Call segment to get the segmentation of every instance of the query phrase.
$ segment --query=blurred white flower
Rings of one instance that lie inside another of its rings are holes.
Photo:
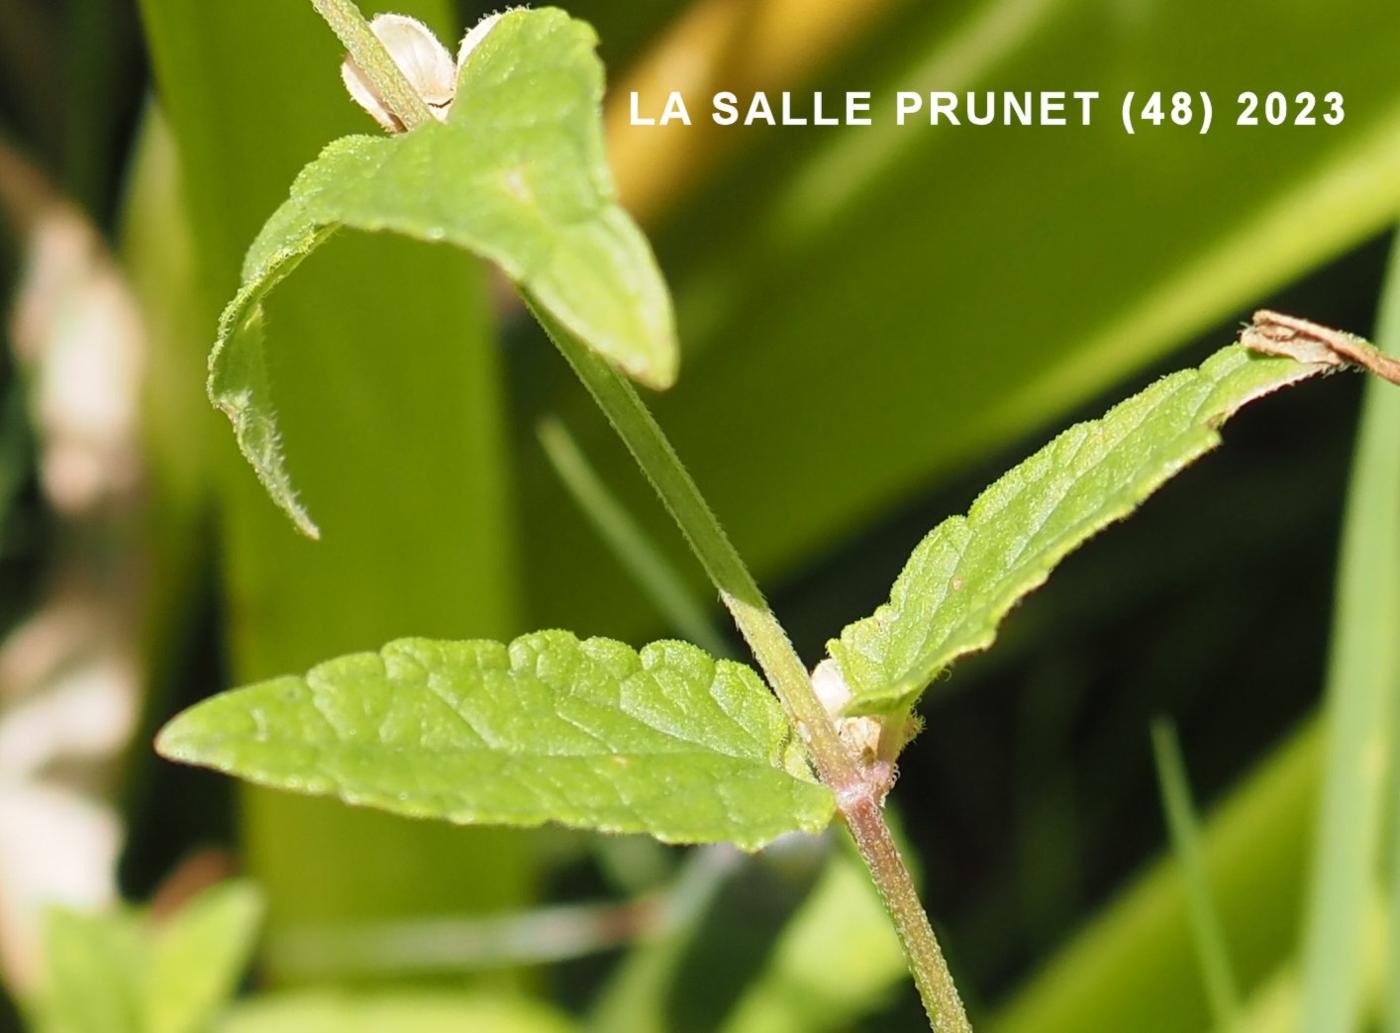
[[[60,787],[25,781],[0,781],[0,888],[0,963],[10,984],[22,992],[34,989],[40,970],[40,927],[44,911],[55,903],[81,910],[106,910],[117,901],[114,873],[122,839],[121,826],[109,807]]]
[[[86,515],[113,499],[125,497],[137,487],[140,475],[139,442],[140,387],[144,361],[145,334],[140,312],[121,273],[97,231],[78,209],[60,198],[12,153],[0,148],[0,177],[8,180],[1,196],[25,240],[23,268],[10,321],[13,350],[34,379],[29,402],[41,445],[40,470],[45,493],[60,512],[70,516]]]

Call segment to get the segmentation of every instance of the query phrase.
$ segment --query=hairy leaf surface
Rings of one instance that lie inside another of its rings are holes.
[[[591,27],[556,10],[508,12],[465,62],[450,118],[395,137],[350,136],[334,142],[296,180],[289,199],[270,219],[246,256],[242,289],[225,311],[210,362],[209,397],[233,422],[240,446],[273,497],[307,534],[317,528],[297,501],[280,447],[263,344],[264,298],[339,227],[393,232],[421,240],[454,244],[496,262],[522,291],[596,351],[644,384],[665,389],[675,380],[678,354],[670,297],[645,237],[616,202],[603,144],[600,111],[604,77]]]
[[[853,691],[850,713],[891,713],[912,707],[927,686],[958,657],[990,647],[1000,621],[1019,599],[1045,582],[1054,565],[1095,533],[1127,515],[1166,481],[1220,442],[1218,427],[1243,405],[1269,392],[1319,373],[1324,367],[1253,356],[1237,345],[1220,350],[1199,368],[1171,374],[1110,410],[1103,418],[1073,426],[985,490],[965,516],[951,517],[925,536],[898,577],[888,602],[869,617],[850,625],[828,647]]]
[[[751,668],[729,661],[715,661],[693,645],[657,642],[638,652],[620,643],[547,630],[510,643],[407,640],[319,665],[305,677],[285,677],[214,697],[179,716],[162,732],[157,746],[166,757],[218,769],[263,784],[341,799],[413,817],[531,826],[549,821],[608,832],[647,832],[667,842],[729,841],[753,850],[792,830],[818,831],[830,820],[834,802],[828,790],[812,781],[778,703]]]

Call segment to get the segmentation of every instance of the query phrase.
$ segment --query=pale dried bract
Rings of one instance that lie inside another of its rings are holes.
[[[1350,365],[1365,369],[1393,383],[1400,384],[1400,362],[1375,348],[1360,337],[1300,318],[1268,310],[1259,310],[1254,314],[1252,322],[1241,331],[1240,342],[1245,348],[1262,354],[1290,358],[1303,363],[1336,367]]]

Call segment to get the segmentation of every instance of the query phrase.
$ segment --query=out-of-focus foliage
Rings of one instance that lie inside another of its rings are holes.
[[[854,852],[810,841],[783,844],[761,855],[740,861],[722,847],[694,854],[679,877],[671,896],[675,924],[664,934],[634,950],[592,1008],[588,1028],[595,1033],[623,1029],[638,1033],[682,1033],[709,1029],[735,1033],[814,1033],[845,1028],[889,998],[892,986],[905,977],[904,959],[887,917]],[[690,981],[687,972],[706,971],[706,981]],[[833,968],[843,973],[840,980],[831,979]]]
[[[458,1033],[464,1029],[477,1033],[569,1033],[576,1028],[564,1017],[537,1003],[521,1000],[436,993],[367,995],[306,994],[272,998],[242,1007],[217,1028],[219,1033],[372,1033],[390,1029],[400,1033]]]
[[[1400,396],[1379,382],[1368,384],[1356,446],[1341,545],[1324,712],[1328,730],[1319,822],[1314,833],[1312,873],[1302,964],[1301,1028],[1320,1033],[1344,1033],[1358,1028],[1375,1009],[1366,999],[1368,956],[1373,950],[1367,927],[1387,879],[1387,864],[1393,864],[1385,840],[1386,822],[1394,820],[1392,805],[1399,753],[1395,731],[1400,689],[1400,644],[1394,631],[1400,622],[1400,467],[1395,458],[1400,436]],[[1400,249],[1393,252],[1377,326],[1377,345],[1391,354],[1400,353]]]
[[[1175,728],[1169,721],[1159,720],[1152,727],[1153,746],[1165,817],[1175,861],[1179,868],[1187,897],[1194,941],[1203,983],[1211,1006],[1214,1027],[1227,1029],[1238,1019],[1241,1008],[1238,986],[1202,857],[1199,819]]]
[[[815,130],[739,128],[745,150],[655,236],[676,299],[686,370],[676,389],[657,402],[658,417],[743,553],[768,578],[789,575],[929,483],[1023,436],[1194,334],[1252,308],[1263,294],[1388,224],[1400,196],[1400,84],[1388,70],[1384,41],[1400,30],[1400,13],[1369,0],[1280,14],[1263,0],[1234,5],[968,0],[950,5],[907,4],[896,9],[850,59],[814,79],[822,88],[890,91],[1064,88],[1091,82],[1104,96],[1091,127],[892,125]],[[548,471],[531,471],[525,483],[540,550],[530,558],[542,627],[590,612],[605,632],[629,639],[645,616],[615,604],[591,608],[578,586],[621,583],[601,550],[580,556],[555,520],[557,487]],[[1232,127],[1239,92],[1265,87],[1286,91],[1338,89],[1347,96],[1347,121],[1333,131],[1282,126],[1267,132]],[[1176,127],[1126,137],[1111,102],[1128,90],[1175,89],[1210,90],[1221,111],[1209,136]],[[610,482],[627,487],[629,504],[665,526],[628,464],[568,386],[553,396]],[[579,576],[544,589],[567,553]],[[785,499],[784,519],[772,520],[768,499]]]
[[[873,89],[988,89],[1211,90],[1218,127],[1123,134],[1106,103],[1090,128],[921,127],[665,133],[625,127],[625,93],[608,97],[609,151],[676,296],[684,372],[657,413],[812,660],[832,630],[874,608],[920,536],[1071,419],[1096,415],[1175,348],[1164,370],[1199,361],[1235,318],[1303,275],[1278,306],[1365,334],[1382,256],[1366,239],[1389,225],[1400,197],[1400,84],[1388,49],[1400,33],[1400,9],[1370,0],[1319,6],[1053,0],[954,0],[950,3],[692,0],[630,5],[583,0],[569,10],[598,27],[611,82],[651,90],[684,72],[707,89]],[[649,492],[544,341],[510,304],[492,305],[485,272],[471,257],[387,237],[335,239],[267,303],[273,393],[295,480],[328,534],[319,546],[300,541],[265,498],[202,399],[203,356],[251,240],[327,141],[372,128],[339,87],[339,47],[303,1],[17,0],[0,4],[0,127],[122,249],[148,338],[142,462],[149,508],[91,524],[60,517],[38,474],[45,435],[2,439],[32,453],[0,470],[14,500],[0,545],[0,621],[35,617],[74,571],[146,570],[144,592],[119,596],[142,629],[132,685],[144,686],[145,727],[227,684],[262,680],[407,634],[508,640],[527,627],[562,626],[639,642],[671,628],[572,507],[532,433],[542,413],[561,415],[611,491],[684,572],[695,570]],[[930,725],[904,759],[900,788],[934,916],[986,1027],[1016,1033],[1195,1033],[1210,1024],[1179,874],[1161,864],[1129,879],[1163,844],[1144,729],[1151,712],[1171,711],[1207,808],[1201,852],[1253,1031],[1296,1029],[1300,1002],[1357,996],[1370,1014],[1385,991],[1385,904],[1363,890],[1377,826],[1358,820],[1330,847],[1355,863],[1319,865],[1335,933],[1306,965],[1298,937],[1319,772],[1330,757],[1328,828],[1375,798],[1334,788],[1376,774],[1343,745],[1323,748],[1319,726],[1284,740],[1319,695],[1339,503],[1355,391],[1336,382],[1239,417],[1228,447],[1068,562],[998,630],[998,650],[965,661],[923,702]],[[124,879],[144,894],[180,855],[211,835],[237,851],[268,893],[274,929],[355,927],[376,916],[529,911],[540,896],[606,895],[626,913],[690,899],[702,936],[667,933],[625,951],[494,977],[581,1015],[635,984],[659,1029],[714,1019],[698,988],[718,987],[732,1029],[923,1028],[907,997],[882,995],[900,976],[856,873],[792,871],[758,895],[686,894],[691,862],[651,856],[640,885],[613,876],[623,847],[556,834],[446,829],[256,791],[232,807],[212,782],[157,763],[138,734],[120,784],[84,782],[128,819]],[[1333,662],[1394,642],[1358,584],[1384,573],[1386,439],[1371,415],[1356,482],[1350,537],[1374,536],[1345,570]],[[485,1018],[479,996],[453,991],[428,1001],[334,993],[253,1004],[231,1022],[294,1023]],[[1230,126],[1234,96],[1244,91],[1342,91],[1349,117],[1336,130]],[[405,0],[395,5],[451,40],[487,5]],[[509,1000],[490,1013],[508,1031],[571,1029],[554,1007]],[[0,281],[13,284],[31,253],[16,235],[0,244]],[[817,922],[823,887],[845,880],[841,906]],[[33,400],[6,357],[3,397]],[[160,118],[139,116],[151,83]],[[855,914],[835,943],[818,932]],[[0,722],[17,695],[2,683]]]
[[[93,916],[57,909],[49,915],[45,945],[46,968],[43,986],[34,1008],[35,1027],[42,1033],[201,1033],[210,1027],[239,981],[250,954],[262,909],[258,893],[248,884],[230,883],[207,891],[172,915],[157,918],[146,912],[120,911]]]

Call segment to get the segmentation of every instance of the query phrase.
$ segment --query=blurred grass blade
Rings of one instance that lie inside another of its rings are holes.
[[[1315,839],[1303,954],[1301,1028],[1311,1033],[1352,1033],[1359,1028],[1365,911],[1381,870],[1383,824],[1387,819],[1388,760],[1394,753],[1395,694],[1400,688],[1400,422],[1400,390],[1382,381],[1367,383],[1343,528],[1326,695],[1327,747],[1322,799]],[[1400,252],[1393,256],[1375,345],[1392,354],[1400,348]]]
[[[1163,860],[1106,907],[986,1024],[990,1033],[1076,1033],[1129,1030],[1133,1033],[1197,1033],[1210,1025],[1210,1009],[1200,985],[1183,881],[1177,866]],[[1296,935],[1303,866],[1321,760],[1321,729],[1311,724],[1277,748],[1210,817],[1203,830],[1202,855],[1207,876],[1216,893],[1241,985],[1250,987],[1287,960]]]
[[[480,264],[461,252],[387,237],[355,235],[320,249],[270,304],[272,337],[298,342],[277,355],[278,413],[297,454],[299,483],[336,530],[320,546],[297,538],[219,432],[214,468],[200,471],[216,492],[230,665],[240,682],[265,678],[406,633],[509,637],[518,632],[512,503],[498,359]],[[339,81],[340,47],[309,3],[272,0],[195,4],[179,0],[141,0],[158,93],[177,148],[197,251],[200,335],[183,339],[196,372],[188,387],[204,413],[199,378],[208,333],[216,324],[219,301],[235,292],[246,248],[301,168],[332,138],[367,126]],[[520,833],[414,823],[318,801],[258,791],[243,793],[240,822],[249,870],[267,890],[270,929],[307,922],[522,908],[532,896],[533,851]],[[401,0],[394,9],[421,19],[446,38],[460,29],[446,0]],[[186,376],[167,366],[158,375]]]
[[[1019,440],[1279,286],[1390,224],[1400,198],[1400,79],[1387,73],[1400,24],[1400,5],[1344,0],[1330,7],[1291,6],[1286,18],[1267,0],[1207,5],[1097,3],[989,0],[891,7],[887,25],[822,84],[829,89],[987,90],[1018,83],[1093,82],[1104,94],[1091,126],[1030,133],[1019,127],[855,127],[808,133],[759,127],[745,152],[657,236],[658,250],[675,294],[688,367],[677,389],[656,401],[656,415],[761,580],[784,577],[948,474]],[[1146,84],[1190,81],[1233,115],[1237,94],[1278,79],[1281,71],[1301,89],[1339,89],[1347,96],[1347,121],[1324,131],[1257,134],[1220,123],[1199,145],[1125,138],[1109,99]],[[558,495],[548,477],[523,477],[531,539],[553,538],[529,560],[538,583],[569,565],[577,574],[534,615],[541,627],[594,615],[609,634],[635,639],[648,631],[643,605],[596,588],[622,579],[606,557],[573,555],[554,521]],[[607,428],[580,419],[585,401],[560,394],[549,398],[632,511],[657,528],[634,502],[647,496],[620,458],[594,450]],[[1282,68],[1283,55],[1302,53],[1307,67]],[[775,386],[806,405],[773,404]],[[772,498],[789,501],[782,520],[772,519]]]
[[[1384,384],[1370,383],[1368,389],[1363,433],[1376,440],[1368,446],[1375,451],[1367,455],[1370,465],[1367,470],[1367,477],[1400,479],[1396,471],[1395,454],[1400,445],[1400,395],[1384,389]],[[1389,946],[1386,999],[1384,1004],[1387,1033],[1400,1033],[1400,820],[1392,813],[1391,867],[1389,893]],[[1377,345],[1391,354],[1400,353],[1400,236],[1396,238],[1384,291],[1376,333]],[[1391,781],[1391,800],[1396,798],[1393,788],[1400,776],[1400,739],[1393,741],[1388,774]],[[1400,515],[1392,512],[1386,529],[1390,531],[1392,549]],[[1400,688],[1400,678],[1392,668],[1389,689],[1392,695]],[[1394,636],[1396,614],[1392,610],[1387,630]]]
[[[1215,1033],[1299,1033],[1301,1028],[1298,1021],[1301,993],[1301,984],[1297,963],[1290,962],[1258,987],[1250,996],[1235,1026]],[[1385,996],[1392,989],[1385,984],[1386,964],[1386,907],[1380,898],[1372,897],[1366,912],[1364,931],[1365,936],[1364,961],[1361,977],[1363,985],[1362,1014],[1368,1024],[1380,1013]]]
[[[1155,763],[1174,853],[1182,875],[1198,958],[1216,1026],[1222,1029],[1231,1028],[1241,1010],[1238,983],[1233,971],[1218,912],[1214,902],[1201,853],[1199,823],[1174,723],[1163,719],[1154,722],[1151,731]]]
[[[729,655],[730,649],[685,581],[597,474],[562,421],[549,417],[536,428],[539,441],[557,475],[600,536],[674,629],[692,642],[717,657]]]

